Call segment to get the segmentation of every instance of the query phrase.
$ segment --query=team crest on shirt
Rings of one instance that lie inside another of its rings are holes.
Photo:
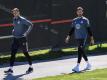
[[[81,25],[79,24],[74,25],[76,26],[76,29],[80,29],[81,27]]]
[[[83,23],[83,21],[80,22]]]

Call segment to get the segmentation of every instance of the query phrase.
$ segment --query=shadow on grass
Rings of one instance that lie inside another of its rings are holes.
[[[23,80],[23,78],[19,78],[25,75],[27,74],[15,75],[15,76],[12,74],[4,74],[6,75],[4,79],[2,80]]]
[[[60,60],[72,58],[76,58],[77,56],[77,51],[71,51],[65,52],[61,50],[57,51],[54,51],[50,50],[50,51],[44,54],[40,54],[36,55],[36,54],[31,56],[33,61],[35,62],[33,63],[47,62],[51,61]],[[99,47],[95,49],[90,51],[88,50],[86,50],[86,53],[90,56],[102,55],[106,55],[107,54],[106,51],[107,53],[107,48],[101,48]],[[17,57],[16,58],[16,62],[21,62],[23,63],[19,63],[15,65],[21,65],[26,64],[28,63],[23,61],[26,61],[26,58],[23,56],[19,56]],[[0,63],[1,65],[5,63],[9,63],[9,61],[10,57],[2,57],[4,58],[0,58],[1,63],[0,61]],[[7,65],[8,64],[4,65],[7,66]]]
[[[48,53],[45,53],[45,54],[31,55],[32,59],[35,63],[39,63],[39,62],[47,62],[48,61],[58,60],[58,58],[63,57],[64,56],[74,55],[74,53],[76,53],[76,52],[64,52],[60,50],[59,51],[49,51]],[[26,64],[27,62],[23,62],[26,61],[26,58],[24,56],[18,56],[18,57],[17,56],[15,62],[22,62],[22,63],[20,63],[20,64],[23,64],[24,63]],[[5,63],[9,63],[10,57],[5,57],[0,59],[1,60],[1,63],[0,64],[5,64]],[[17,65],[16,63],[15,65]],[[18,63],[19,64],[19,63]]]

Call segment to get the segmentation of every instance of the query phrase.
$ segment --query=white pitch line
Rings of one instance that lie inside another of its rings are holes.
[[[4,39],[11,38],[14,36],[12,35],[8,35],[10,36],[1,36],[0,39]]]

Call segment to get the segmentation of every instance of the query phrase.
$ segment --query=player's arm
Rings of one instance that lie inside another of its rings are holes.
[[[90,23],[88,19],[87,20],[87,31],[90,38],[90,42],[92,46],[94,43],[94,39],[93,34],[90,27]]]
[[[94,39],[93,34],[90,27],[87,27],[87,31],[89,35],[90,39],[90,42],[93,46],[94,42]]]
[[[65,40],[66,43],[68,43],[71,35],[72,35],[75,29],[73,26],[70,31],[69,31],[67,36]]]
[[[28,28],[26,32],[25,31],[24,36],[27,36],[30,32],[32,30],[33,24],[28,20],[24,20],[24,24],[28,26]]]

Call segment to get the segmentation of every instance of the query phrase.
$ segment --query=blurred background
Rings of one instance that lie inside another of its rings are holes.
[[[39,49],[50,48],[54,49],[56,48],[61,49],[59,48],[66,47],[74,46],[76,45],[74,39],[71,40],[69,44],[65,44],[64,41],[68,31],[70,30],[70,26],[74,17],[76,17],[75,11],[78,6],[82,6],[83,7],[85,12],[84,15],[85,16],[88,18],[89,18],[94,36],[95,37],[95,41],[96,43],[100,43],[107,42],[107,0],[0,0],[0,52],[8,52],[11,45],[11,32],[13,28],[12,23],[12,18],[11,9],[15,8],[16,7],[20,9],[22,15],[26,18],[30,20],[34,23],[34,26],[31,32],[28,37],[29,45],[29,49]]]

